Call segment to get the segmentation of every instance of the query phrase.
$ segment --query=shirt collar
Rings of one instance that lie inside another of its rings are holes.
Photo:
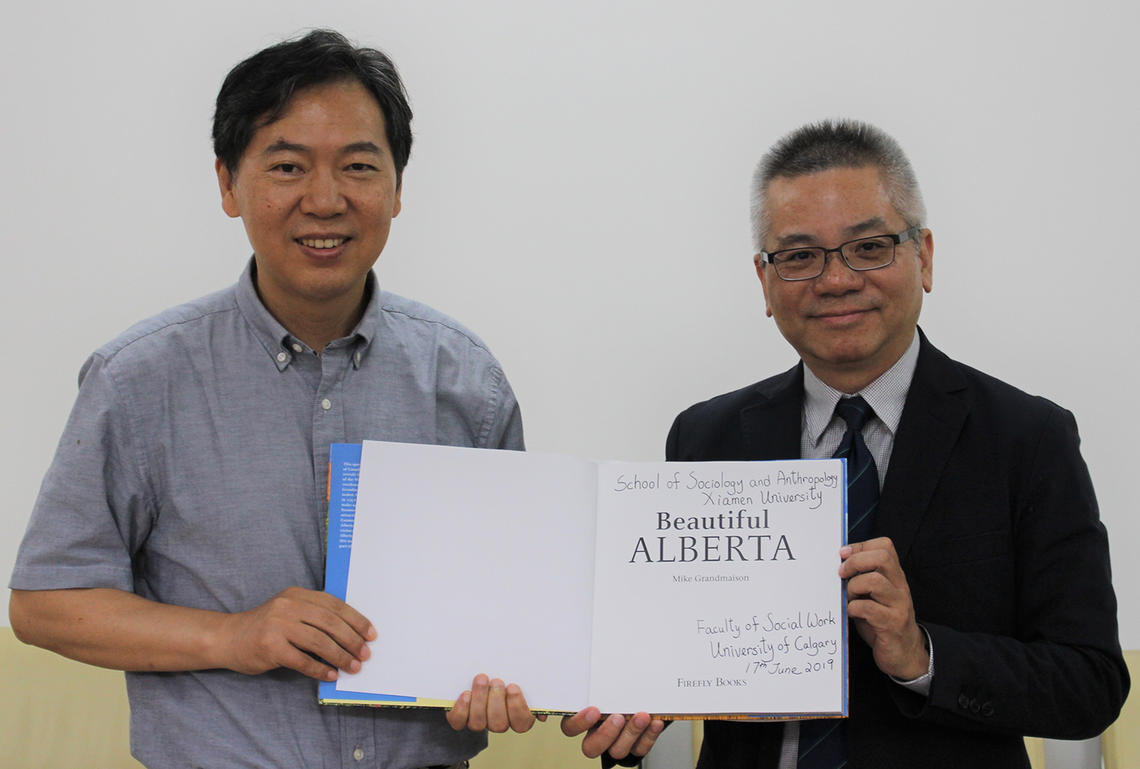
[[[280,324],[262,303],[254,285],[255,259],[251,257],[240,277],[235,288],[236,302],[240,311],[279,371],[285,370],[297,354],[311,351],[309,347]],[[353,346],[352,362],[355,369],[359,367],[379,329],[381,308],[380,294],[374,272],[370,271],[366,279],[365,293],[367,300],[365,310],[355,329],[347,337],[331,342],[330,346]]]
[[[898,361],[885,372],[856,394],[861,395],[873,409],[875,415],[893,435],[897,430],[911,381],[915,371],[920,347],[917,329],[911,343]],[[845,394],[829,386],[821,380],[805,365],[804,370],[804,429],[813,444],[817,444],[833,417],[836,404]]]

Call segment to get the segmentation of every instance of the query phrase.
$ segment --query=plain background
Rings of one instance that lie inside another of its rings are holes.
[[[10,342],[0,393],[7,412],[0,470],[0,572],[7,573],[74,395],[77,371],[88,353],[138,319],[234,282],[250,252],[241,225],[221,212],[209,136],[214,96],[228,68],[254,51],[313,26],[330,26],[392,55],[411,93],[416,140],[404,183],[403,208],[377,269],[383,286],[451,313],[482,336],[500,358],[522,403],[529,448],[605,459],[660,460],[670,420],[684,406],[788,368],[796,358],[765,313],[751,261],[747,188],[754,163],[774,140],[804,122],[839,115],[869,120],[896,136],[911,157],[923,187],[935,236],[935,291],[926,301],[921,325],[944,352],[1075,411],[1111,541],[1123,644],[1140,647],[1140,564],[1128,547],[1140,537],[1136,514],[1137,234],[1140,116],[1136,5],[1124,2],[700,2],[362,2],[331,4],[285,1],[109,2],[24,4],[7,10],[1,51],[0,214],[5,279],[0,284],[0,324]]]

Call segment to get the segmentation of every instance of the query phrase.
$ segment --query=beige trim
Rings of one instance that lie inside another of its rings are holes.
[[[123,673],[86,665],[22,643],[15,637],[10,627],[0,627],[0,677],[5,688],[0,703],[0,769],[34,767],[41,769],[140,769],[141,765],[129,756],[129,714]]]
[[[1124,651],[1125,658],[1132,680],[1132,690],[1116,722],[1102,735],[1101,746],[1105,769],[1134,769],[1140,766],[1140,695],[1136,693],[1138,679],[1140,679],[1140,650]]]

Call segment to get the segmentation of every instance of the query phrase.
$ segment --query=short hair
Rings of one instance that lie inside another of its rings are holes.
[[[331,82],[353,79],[360,82],[375,98],[383,116],[387,141],[391,150],[399,184],[410,154],[412,141],[411,123],[412,115],[406,92],[395,65],[383,52],[372,48],[356,47],[338,32],[318,28],[297,39],[285,41],[262,50],[236,65],[227,75],[217,96],[212,133],[215,154],[232,174],[236,172],[242,155],[250,143],[256,130],[277,120],[285,113],[294,95],[301,89]]]
[[[755,253],[762,251],[770,222],[767,206],[767,191],[772,180],[778,177],[791,178],[837,168],[877,167],[883,175],[890,201],[909,227],[922,226],[926,218],[926,210],[914,170],[898,142],[877,127],[855,120],[844,119],[822,121],[802,126],[779,140],[760,160],[753,175],[751,210]]]

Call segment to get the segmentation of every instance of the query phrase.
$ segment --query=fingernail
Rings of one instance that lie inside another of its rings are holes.
[[[370,624],[365,633],[365,639],[369,641],[376,640],[378,633],[374,626]]]
[[[353,673],[358,673],[361,668],[361,663],[357,660],[353,659],[350,663],[348,668],[348,672]]]

